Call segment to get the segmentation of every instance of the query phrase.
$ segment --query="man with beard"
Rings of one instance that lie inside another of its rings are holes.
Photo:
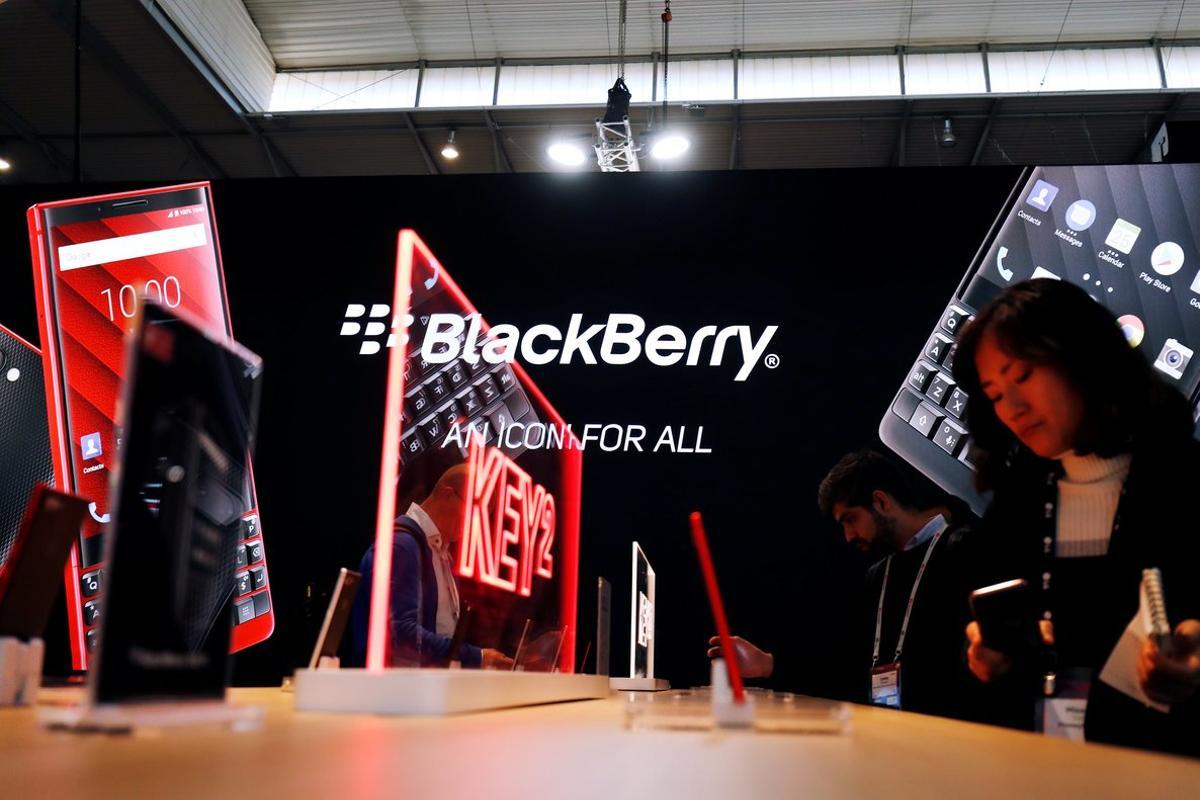
[[[896,464],[875,451],[863,450],[845,455],[830,471],[818,488],[818,507],[840,524],[847,542],[876,560],[866,574],[862,602],[860,690],[853,699],[906,710],[965,719],[980,719],[977,690],[967,669],[962,631],[971,618],[967,597],[972,586],[970,562],[971,534],[958,517],[966,517],[965,506],[957,516],[949,508],[961,504],[931,489],[922,491]],[[746,677],[769,677],[776,669],[774,656],[735,636],[739,662]],[[715,637],[710,643],[709,657],[719,655],[719,642]]]

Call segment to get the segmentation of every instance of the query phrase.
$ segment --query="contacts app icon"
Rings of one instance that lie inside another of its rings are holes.
[[[1047,211],[1059,191],[1058,187],[1043,180],[1038,179],[1026,200],[1026,203],[1042,211]]]

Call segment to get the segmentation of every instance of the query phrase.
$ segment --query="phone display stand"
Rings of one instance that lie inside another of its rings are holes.
[[[632,693],[626,696],[624,719],[627,729],[705,731],[717,729],[779,733],[844,735],[850,733],[851,709],[848,703],[754,688],[745,690],[745,703],[735,703],[723,660],[715,658],[712,665],[712,686],[655,693]]]
[[[662,691],[671,689],[668,679],[655,678],[611,677],[610,682],[610,688],[617,691]]]
[[[322,670],[302,669],[295,672],[295,706],[297,710],[367,713],[399,715],[443,715],[576,700],[605,698],[610,694],[608,676],[539,672],[419,668],[395,668],[376,672],[359,669]]]
[[[14,637],[0,637],[0,707],[32,705],[35,701],[41,682],[44,651],[44,641],[38,637],[24,642]]]
[[[223,701],[200,701],[196,702],[179,702],[84,705],[65,707],[48,707],[40,710],[39,719],[42,725],[51,729],[85,733],[136,733],[202,727],[213,727],[233,731],[249,731],[261,728],[264,712],[260,706],[236,706]]]

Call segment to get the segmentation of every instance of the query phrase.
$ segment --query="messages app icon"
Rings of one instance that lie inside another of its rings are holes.
[[[1096,210],[1094,204],[1086,200],[1077,200],[1068,207],[1066,214],[1066,223],[1071,230],[1079,232],[1090,228],[1096,218]]]

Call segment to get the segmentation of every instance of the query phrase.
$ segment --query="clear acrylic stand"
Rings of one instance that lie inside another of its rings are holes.
[[[264,714],[262,707],[233,705],[223,701],[199,701],[134,704],[102,704],[40,709],[39,719],[45,727],[82,733],[134,733],[201,727],[215,727],[235,731],[255,730],[261,726]]]

